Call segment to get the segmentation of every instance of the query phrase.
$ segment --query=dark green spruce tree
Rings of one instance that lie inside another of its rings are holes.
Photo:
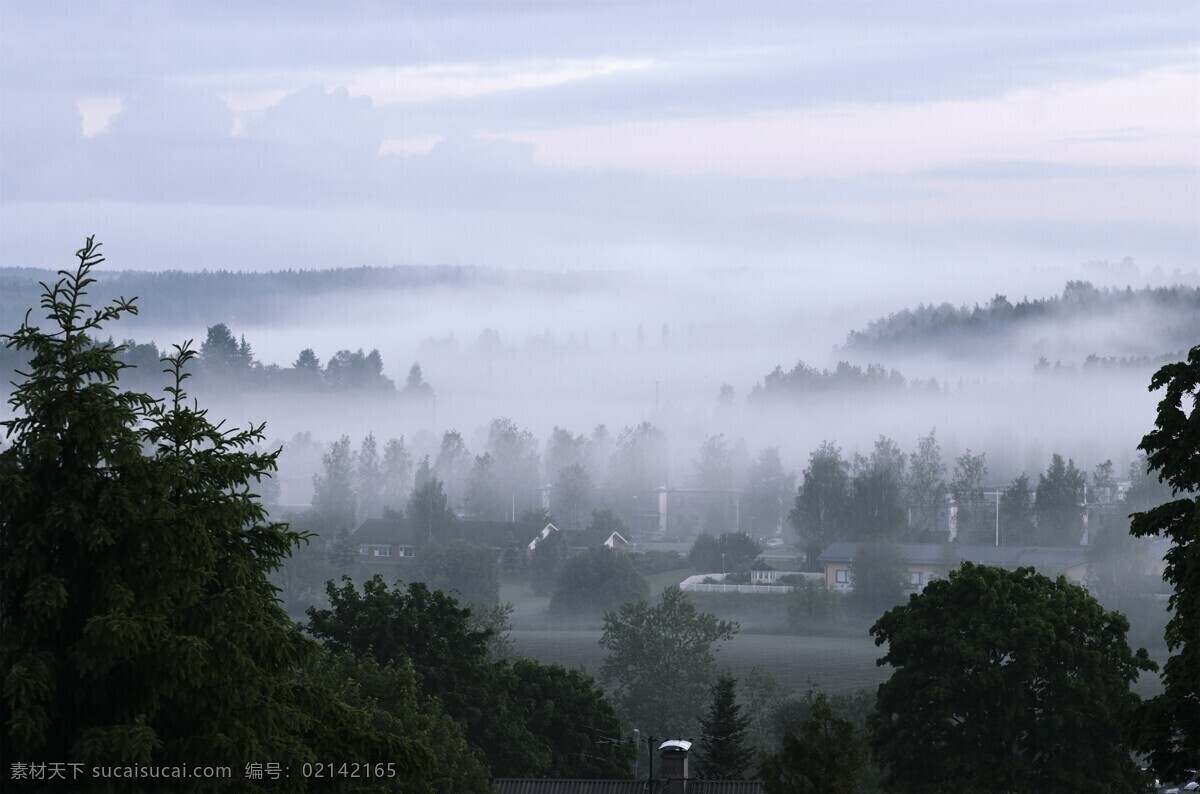
[[[698,756],[696,768],[696,777],[710,780],[740,780],[745,778],[754,761],[754,750],[748,744],[748,732],[752,720],[737,701],[736,692],[736,678],[728,673],[721,673],[713,686],[710,704],[707,714],[700,718],[701,736],[697,743]]]
[[[137,309],[124,299],[97,310],[85,302],[92,271],[102,260],[91,237],[77,255],[78,265],[43,290],[46,329],[26,321],[5,342],[30,358],[10,399],[14,417],[3,423],[9,446],[0,453],[0,658],[4,720],[0,740],[6,780],[12,773],[11,761],[53,761],[109,766],[197,764],[232,767],[228,787],[253,787],[244,777],[245,764],[272,762],[297,769],[331,749],[321,738],[337,736],[338,749],[353,750],[355,761],[398,761],[399,779],[428,776],[435,760],[418,735],[384,735],[373,730],[363,713],[337,699],[327,687],[302,685],[300,672],[320,658],[321,649],[290,622],[267,578],[303,537],[268,519],[251,486],[275,468],[276,454],[253,452],[263,427],[225,431],[189,404],[181,386],[194,353],[186,344],[167,360],[171,381],[166,400],[119,390],[120,347],[94,343],[103,325]],[[164,780],[147,779],[43,781],[35,789],[212,790],[223,784],[208,778]]]

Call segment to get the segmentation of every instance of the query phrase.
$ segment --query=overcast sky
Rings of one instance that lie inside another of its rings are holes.
[[[2,1],[0,11],[0,265],[58,266],[86,233],[97,233],[117,266],[143,268],[258,268],[447,263],[543,268],[664,269],[754,267],[926,278],[1078,266],[1085,261],[1133,259],[1144,268],[1196,270],[1200,234],[1200,3],[973,2],[667,3],[100,2]]]

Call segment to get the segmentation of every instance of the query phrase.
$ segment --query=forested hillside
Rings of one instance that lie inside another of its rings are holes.
[[[988,304],[956,307],[948,303],[919,305],[914,309],[905,309],[870,322],[864,330],[852,330],[847,337],[847,350],[876,352],[922,348],[946,354],[969,355],[1011,343],[1016,335],[1026,331],[1039,330],[1047,323],[1075,323],[1098,319],[1126,319],[1140,324],[1140,331],[1147,338],[1156,339],[1165,346],[1161,353],[1186,349],[1200,337],[1200,288],[1177,286],[1166,288],[1120,289],[1098,288],[1086,281],[1070,281],[1060,296],[1041,299],[1024,299],[1012,304],[1005,295],[995,295]]]
[[[232,272],[223,270],[194,272],[171,271],[153,272],[130,270],[102,273],[93,288],[97,305],[121,296],[139,298],[140,313],[132,325],[195,322],[209,323],[235,318],[252,318],[260,322],[294,316],[315,305],[305,300],[325,298],[347,292],[368,293],[408,290],[426,290],[439,287],[466,288],[482,286],[536,287],[547,292],[584,288],[597,275],[501,270],[482,267],[441,265],[424,266],[368,267],[320,270],[283,270],[268,272]],[[36,306],[41,292],[40,282],[53,280],[52,271],[32,268],[0,268],[0,327],[16,327],[30,306]]]

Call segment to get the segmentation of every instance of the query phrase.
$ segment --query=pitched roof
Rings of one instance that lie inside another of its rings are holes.
[[[413,545],[419,540],[412,526],[406,522],[387,519],[367,519],[359,525],[358,529],[351,535],[351,540],[356,543],[363,544],[388,544]]]
[[[434,533],[442,540],[462,540],[495,548],[503,548],[510,538],[521,544],[535,535],[540,527],[538,522],[516,522],[460,520],[453,523],[442,532]],[[417,545],[425,539],[424,534],[408,520],[382,519],[366,519],[351,536],[353,542],[361,544],[384,544]]]

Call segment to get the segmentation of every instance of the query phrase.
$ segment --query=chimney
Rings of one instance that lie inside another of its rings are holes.
[[[664,780],[663,794],[686,794],[688,783],[688,771],[687,756],[692,743],[685,740],[669,740],[662,743],[659,748],[661,762],[662,776]]]

